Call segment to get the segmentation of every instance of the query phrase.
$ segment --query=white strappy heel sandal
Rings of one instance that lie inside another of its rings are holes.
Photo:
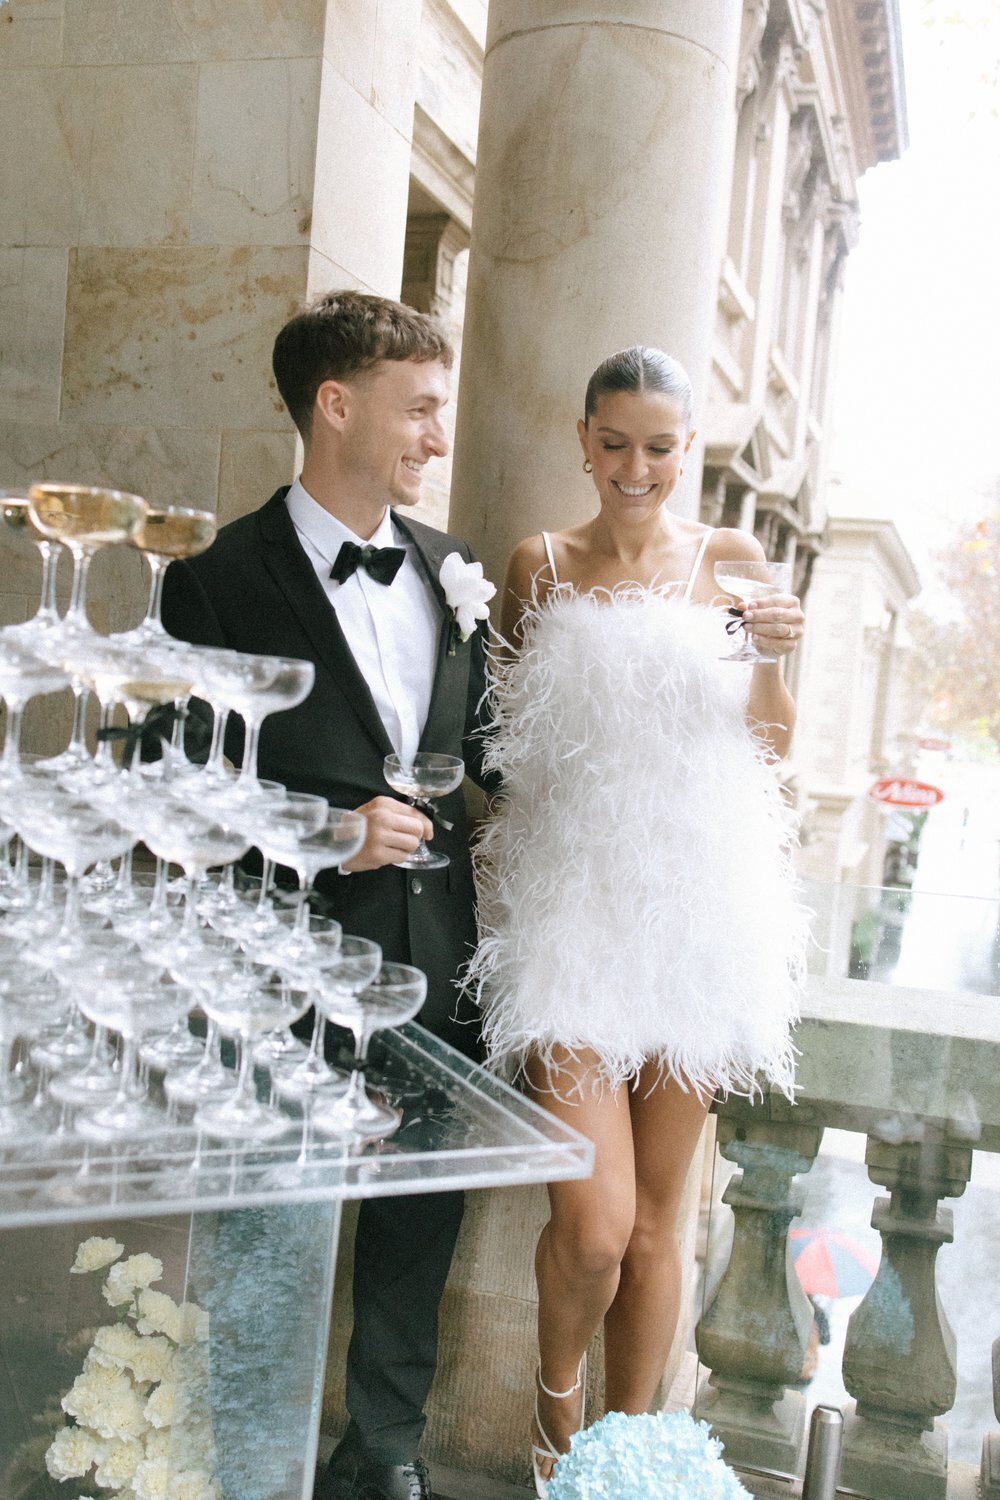
[[[541,1422],[538,1406],[538,1392],[536,1389],[535,1402],[535,1421],[543,1447],[532,1442],[532,1465],[536,1496],[541,1500],[546,1500],[549,1481],[540,1472],[540,1462],[550,1459],[558,1461],[563,1455],[554,1447]],[[537,1387],[552,1399],[566,1399],[581,1391],[581,1426],[583,1420],[586,1389],[587,1355],[583,1355],[579,1366],[576,1383],[569,1389],[562,1392],[553,1391],[542,1381],[540,1364],[536,1372]]]

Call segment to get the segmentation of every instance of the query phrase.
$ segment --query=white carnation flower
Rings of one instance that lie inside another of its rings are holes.
[[[153,1282],[159,1280],[163,1273],[163,1262],[145,1252],[128,1257],[112,1266],[104,1286],[103,1293],[107,1301],[113,1306],[118,1306],[132,1300],[136,1292],[146,1288]]]
[[[144,1397],[126,1372],[99,1366],[85,1369],[62,1400],[63,1409],[100,1436],[109,1439],[141,1437],[149,1425],[144,1415]]]
[[[130,1367],[137,1348],[141,1348],[143,1341],[126,1323],[102,1326],[97,1330],[92,1347],[87,1357],[89,1367],[97,1365],[120,1369]]]
[[[160,1382],[173,1376],[176,1355],[173,1347],[168,1339],[154,1335],[144,1338],[138,1339],[138,1348],[131,1357],[129,1363],[137,1381],[141,1383]]]
[[[59,1431],[46,1451],[45,1460],[47,1471],[52,1478],[60,1482],[84,1476],[94,1463],[99,1462],[103,1455],[105,1446],[93,1433],[80,1426],[64,1426]]]
[[[95,1472],[95,1479],[98,1485],[107,1488],[117,1488],[130,1483],[139,1465],[145,1458],[143,1445],[133,1437],[109,1443],[105,1452]]]
[[[150,1461],[168,1461],[174,1449],[174,1438],[182,1434],[185,1429],[178,1429],[178,1434],[172,1435],[168,1428],[151,1428],[144,1438],[143,1442],[146,1459]]]
[[[145,1335],[163,1333],[177,1343],[181,1342],[181,1314],[177,1303],[168,1294],[146,1288],[138,1293],[137,1305],[139,1314],[136,1326],[140,1334]]]
[[[166,1459],[146,1459],[137,1468],[131,1482],[138,1500],[173,1500],[170,1466]]]
[[[81,1274],[103,1269],[115,1261],[123,1254],[124,1246],[112,1238],[93,1236],[82,1242],[78,1246],[74,1263],[70,1269],[71,1274]]]
[[[194,1303],[182,1302],[177,1309],[177,1330],[175,1342],[183,1346],[207,1342],[209,1335],[209,1314]]]
[[[188,1401],[185,1393],[174,1380],[170,1379],[164,1381],[152,1391],[145,1403],[144,1413],[149,1425],[155,1428],[164,1428],[183,1420],[188,1410]]]
[[[496,586],[484,578],[482,564],[478,562],[467,562],[455,550],[444,558],[439,573],[439,579],[448,605],[452,610],[463,641],[468,640],[480,621],[489,618],[487,603],[496,594]]]

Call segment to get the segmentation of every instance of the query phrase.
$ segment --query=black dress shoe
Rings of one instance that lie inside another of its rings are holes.
[[[366,1459],[353,1460],[346,1464],[342,1457],[327,1468],[318,1479],[314,1492],[314,1500],[433,1500],[427,1468],[420,1458],[397,1466]]]

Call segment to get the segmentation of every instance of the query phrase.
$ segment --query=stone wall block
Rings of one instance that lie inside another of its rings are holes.
[[[53,421],[59,414],[67,281],[67,251],[59,249],[17,249],[0,249],[0,325],[3,329],[2,356],[0,363],[0,420]]]
[[[417,85],[419,46],[423,5],[410,4],[378,7],[374,39],[371,103],[381,116],[409,142],[412,136],[414,99]]]
[[[198,114],[192,205],[192,242],[235,245],[294,245],[308,241],[311,221],[320,71],[319,58],[278,59],[205,64],[199,69]]]
[[[296,438],[289,419],[287,433],[237,430],[223,433],[218,502],[219,525],[225,524],[257,508],[281,485],[289,484],[300,466],[296,458]]]
[[[331,64],[324,59],[318,121],[311,246],[382,295],[397,296],[401,279],[409,172],[410,140],[348,85]],[[363,185],[352,164],[364,162]]]
[[[63,70],[60,77],[67,92],[74,95],[85,79],[91,90],[90,128],[83,163],[86,184],[78,240],[79,245],[147,245],[184,243],[188,236],[191,196],[191,167],[197,98],[197,69],[189,65]]]
[[[282,428],[287,420],[269,369],[274,333],[300,305],[307,259],[306,248],[242,248],[82,249],[70,256],[63,413],[69,421],[185,426]]]
[[[60,62],[62,53],[64,0],[9,0],[0,17],[0,70],[30,66],[53,66]]]
[[[373,81],[377,11],[367,0],[327,0],[322,56],[363,99],[370,100]]]
[[[320,44],[326,0],[270,0],[235,3],[231,0],[162,0],[65,0],[64,62],[74,64],[169,62],[317,55]]]
[[[375,290],[370,284],[351,272],[327,255],[311,246],[309,251],[307,283],[304,300],[310,300],[315,296],[330,290],[351,288],[355,290],[368,291]]]
[[[136,426],[0,422],[0,472],[6,487],[51,479],[105,485],[138,493],[155,506],[182,505],[211,510],[216,509],[219,479],[220,433],[206,430]]]
[[[3,239],[8,246],[69,246],[76,243],[87,183],[86,157],[92,129],[94,78],[86,71],[73,88],[62,69],[11,67],[4,75],[0,98],[0,135],[6,145],[0,153],[0,201],[3,205]],[[8,30],[0,13],[0,44]]]

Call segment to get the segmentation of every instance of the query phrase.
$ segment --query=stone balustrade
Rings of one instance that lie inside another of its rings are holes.
[[[697,1413],[711,1422],[736,1466],[801,1476],[804,1465],[804,1397],[794,1389],[803,1366],[812,1316],[789,1255],[789,1226],[803,1205],[803,1186],[827,1127],[865,1134],[868,1176],[889,1194],[874,1196],[871,1222],[883,1241],[878,1274],[850,1319],[843,1359],[843,1382],[854,1401],[847,1409],[841,1480],[842,1487],[872,1500],[944,1500],[949,1491],[947,1427],[942,1419],[956,1400],[956,1345],[936,1289],[937,1250],[952,1239],[952,1215],[946,1201],[961,1196],[970,1178],[974,1150],[1000,1151],[1000,1014],[987,997],[813,977],[797,1035],[799,1096],[795,1105],[770,1092],[754,1104],[738,1098],[716,1106],[720,1154],[740,1167],[722,1196],[733,1212],[732,1252],[695,1333],[699,1357],[708,1371],[698,1392]],[[983,1440],[982,1495],[1000,1495],[1000,1432]],[[1000,1339],[994,1349],[994,1384],[1000,1416]]]

